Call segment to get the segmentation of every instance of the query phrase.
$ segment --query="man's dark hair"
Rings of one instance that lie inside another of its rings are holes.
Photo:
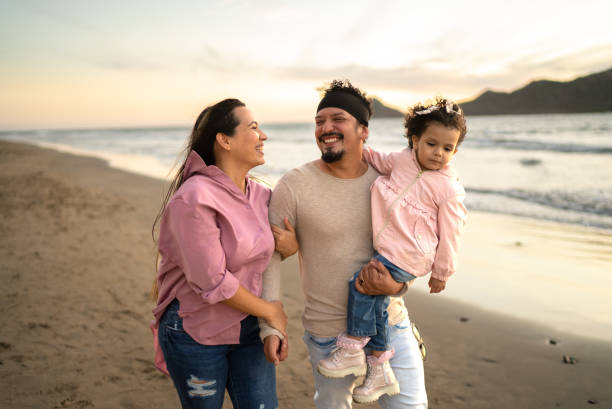
[[[343,80],[333,80],[327,88],[321,88],[318,90],[322,92],[322,97],[324,97],[330,93],[337,92],[344,92],[352,95],[358,98],[364,105],[367,109],[369,114],[369,118],[373,118],[372,117],[374,110],[373,104],[371,99],[367,97],[366,93],[362,90],[352,85],[348,79]]]

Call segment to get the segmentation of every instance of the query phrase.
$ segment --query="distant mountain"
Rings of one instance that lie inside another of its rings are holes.
[[[475,99],[461,104],[464,111],[467,115],[535,114],[540,113],[579,113],[612,111],[612,69],[578,78],[568,82],[560,82],[545,80],[531,82],[524,87],[509,93],[487,90]]]
[[[391,118],[402,117],[405,115],[402,112],[384,105],[381,101],[376,98],[373,98],[374,111],[373,118]]]

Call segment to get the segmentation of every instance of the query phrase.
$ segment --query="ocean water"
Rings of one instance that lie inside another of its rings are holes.
[[[595,114],[496,116],[468,116],[468,133],[453,162],[468,193],[466,203],[469,209],[523,216],[612,230],[612,113]],[[106,158],[114,166],[158,177],[167,177],[180,159],[191,128],[154,128],[9,131],[0,131],[0,139],[31,142]],[[314,138],[314,123],[265,124],[261,126],[269,137],[265,147],[266,164],[254,169],[252,173],[274,184],[287,170],[319,157]],[[371,121],[368,144],[375,149],[388,152],[400,150],[406,146],[401,119],[379,119]]]
[[[567,251],[580,252],[581,243],[571,231],[571,225],[585,226],[593,229],[601,240],[598,251],[607,252],[612,234],[612,113],[596,114],[505,116],[468,116],[468,135],[452,161],[467,191],[466,205],[470,209],[566,223],[570,232],[557,242],[559,246],[573,246]],[[492,271],[460,271],[444,292],[445,296],[570,332],[612,342],[612,313],[609,302],[612,291],[609,255],[589,254],[583,256],[598,259],[602,269],[584,271],[551,271],[546,260],[536,258],[539,267],[527,266],[510,275],[496,274]],[[0,139],[28,142],[76,153],[96,156],[107,160],[113,166],[161,178],[167,177],[181,159],[190,127],[178,128],[98,129],[67,130],[0,131]],[[286,171],[320,156],[314,142],[314,123],[264,124],[262,126],[269,138],[265,145],[266,164],[254,169],[252,173],[274,184]],[[380,119],[371,121],[368,144],[378,150],[389,152],[403,149],[407,144],[401,119]],[[413,288],[418,291],[427,291],[427,279],[420,279]],[[494,258],[486,257],[482,260],[496,270]]]

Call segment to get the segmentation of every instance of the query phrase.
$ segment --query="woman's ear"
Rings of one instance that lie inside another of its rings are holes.
[[[223,149],[227,151],[229,151],[231,147],[230,148],[229,138],[228,136],[220,132],[219,131],[216,135],[216,140],[219,146]]]

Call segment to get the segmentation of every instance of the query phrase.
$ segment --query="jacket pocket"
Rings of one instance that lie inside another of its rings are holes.
[[[438,243],[438,239],[432,229],[424,218],[419,217],[416,221],[414,228],[414,234],[415,240],[420,250],[425,254],[429,254],[434,253],[437,247]]]

